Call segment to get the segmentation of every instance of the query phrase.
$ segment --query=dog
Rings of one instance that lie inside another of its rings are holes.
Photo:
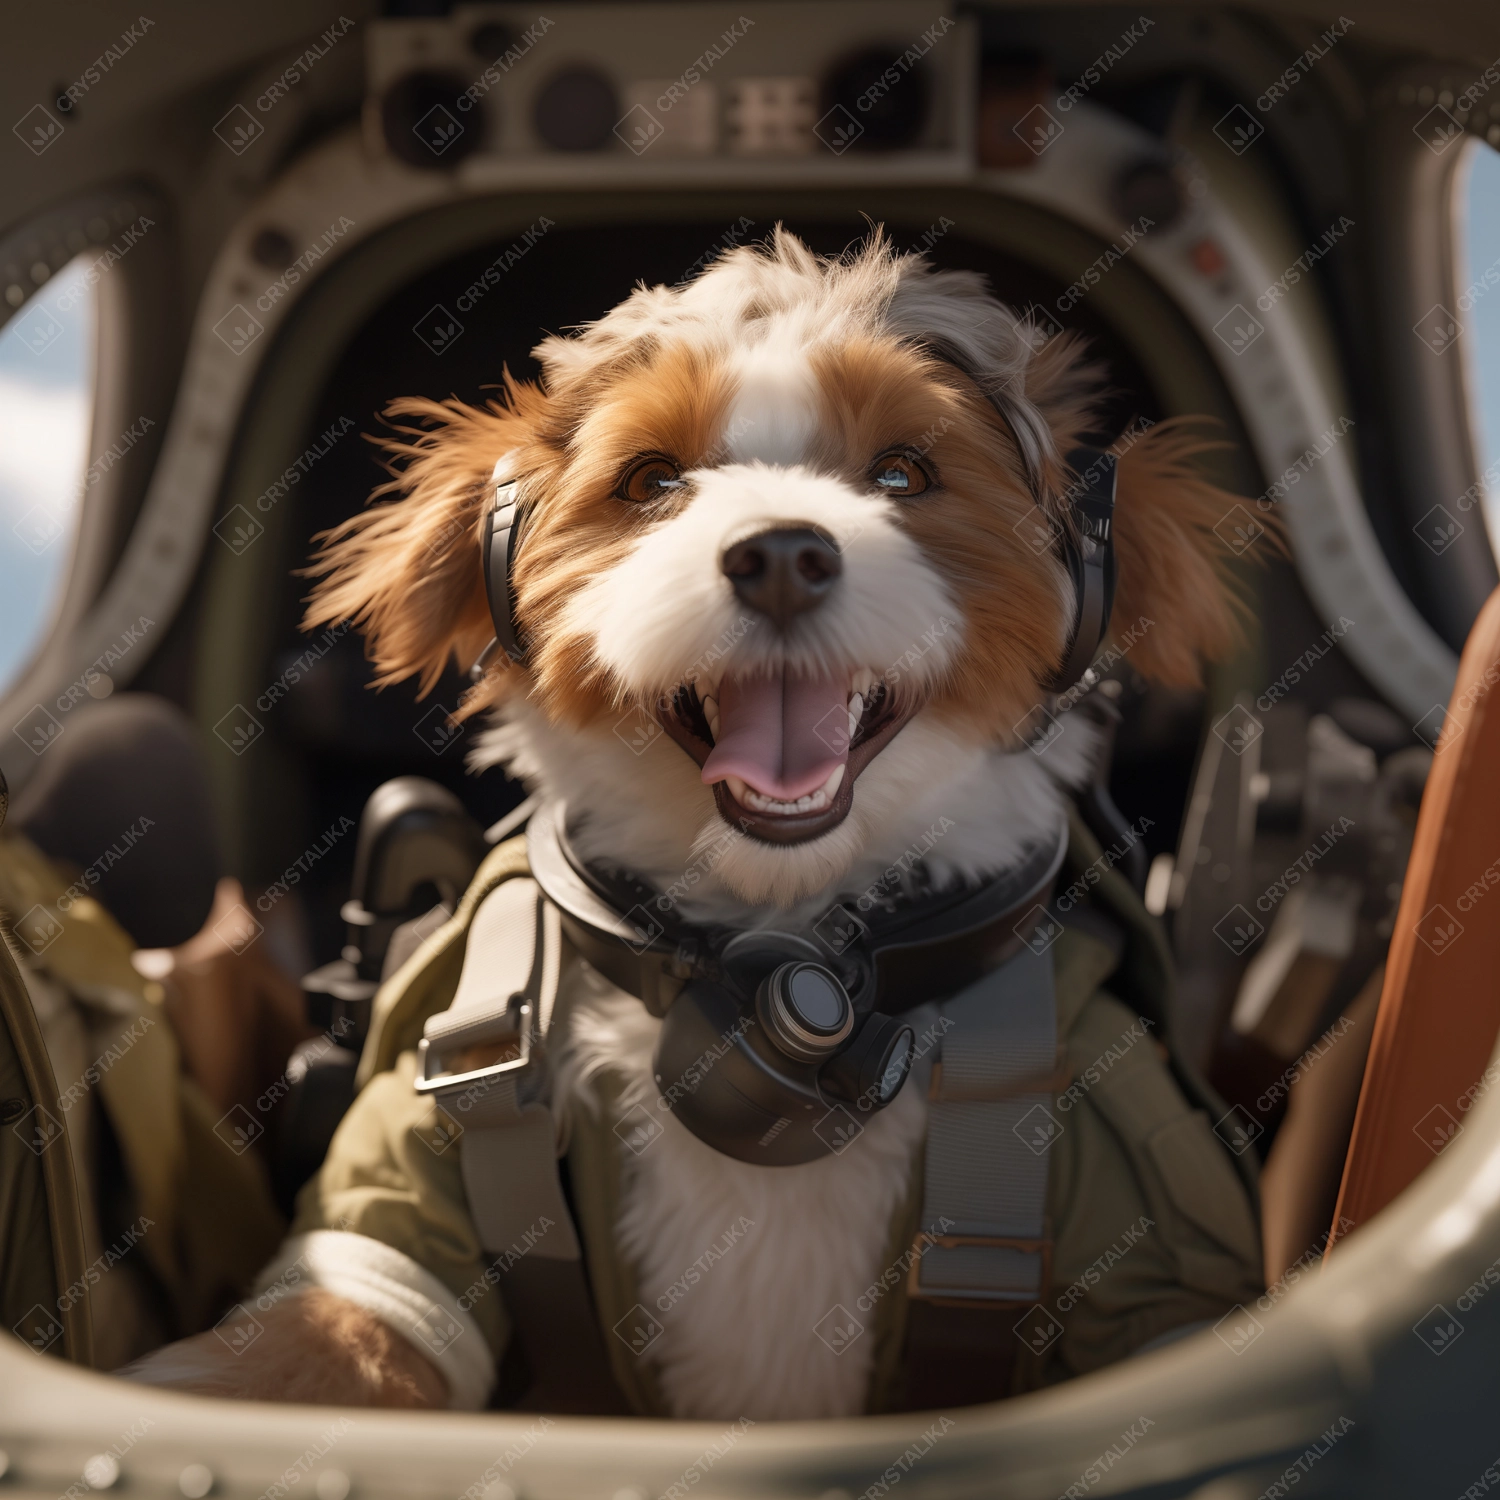
[[[450,662],[468,667],[495,635],[480,560],[496,468],[517,481],[525,515],[512,584],[527,660],[491,663],[458,712],[487,718],[472,764],[501,767],[566,809],[575,852],[674,893],[687,919],[746,928],[812,923],[836,895],[914,869],[939,890],[1014,868],[1091,774],[1095,744],[1082,724],[1032,754],[1027,728],[1067,650],[1076,600],[1057,542],[1071,526],[1069,453],[1096,431],[1101,377],[1077,335],[1044,336],[993,297],[977,273],[938,270],[875,232],[854,252],[826,261],[780,227],[766,244],[733,250],[683,287],[639,288],[598,322],[539,344],[540,382],[513,380],[485,407],[409,397],[390,406],[392,477],[369,508],[322,538],[306,628],[352,620],[364,634],[379,686],[414,678],[429,691]],[[652,1352],[666,1411],[677,1417],[840,1417],[863,1410],[874,1340],[836,1360],[808,1360],[805,1330],[881,1276],[890,1219],[907,1193],[927,1114],[919,1090],[907,1087],[848,1151],[799,1166],[767,1169],[723,1156],[671,1119],[657,1147],[623,1163],[615,1245],[657,1307],[681,1303]],[[1237,603],[1214,526],[1236,503],[1197,470],[1208,441],[1193,425],[1167,421],[1118,441],[1114,636],[1142,678],[1187,687],[1235,640]],[[413,1342],[326,1285],[277,1304],[256,1347],[236,1360],[201,1338],[162,1351],[133,1372],[141,1379],[225,1394],[402,1405],[444,1404],[444,1382]],[[557,1111],[592,1109],[592,1084],[613,1068],[624,1106],[654,1098],[651,1053],[661,1022],[596,975],[579,982],[554,1071]],[[683,1279],[729,1226],[742,1226],[703,1275]]]

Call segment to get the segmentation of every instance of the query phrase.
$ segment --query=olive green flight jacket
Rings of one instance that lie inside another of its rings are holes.
[[[1053,1104],[1063,1129],[1051,1151],[1047,1209],[1054,1239],[1051,1276],[1041,1307],[1062,1331],[1044,1346],[1023,1337],[1013,1368],[1013,1394],[1101,1368],[1178,1329],[1216,1319],[1263,1292],[1254,1167],[1232,1157],[1211,1130],[1223,1109],[1204,1085],[1167,1059],[1160,1040],[1172,985],[1171,958],[1159,926],[1075,816],[1063,875],[1076,906],[1094,915],[1066,929],[1053,948],[1059,1043],[1066,1079]],[[499,1365],[511,1333],[503,1302],[483,1275],[489,1262],[468,1211],[457,1149],[434,1101],[415,1092],[416,1045],[427,1017],[448,1007],[459,980],[468,925],[481,900],[503,880],[527,873],[524,837],[493,849],[455,912],[381,989],[361,1069],[362,1090],[338,1130],[323,1169],[302,1191],[292,1234],[336,1228],[372,1236],[409,1256],[460,1297],[480,1326]],[[599,1323],[611,1330],[640,1300],[633,1269],[615,1249],[623,1144],[612,1128],[619,1080],[599,1082],[600,1113],[577,1112],[567,1152],[568,1181]],[[866,1408],[872,1412],[921,1403],[904,1389],[902,1359],[907,1303],[906,1276],[891,1274],[867,1300],[877,1355]],[[642,1415],[668,1415],[649,1362],[606,1333],[613,1374],[631,1406]],[[920,1157],[905,1207],[890,1226],[885,1264],[904,1267],[919,1229]],[[1025,1308],[997,1318],[997,1337],[1008,1338]]]

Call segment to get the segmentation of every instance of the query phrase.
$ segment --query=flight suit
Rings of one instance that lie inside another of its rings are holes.
[[[1054,1243],[1049,1284],[1039,1305],[993,1314],[996,1340],[1007,1342],[1012,1394],[1101,1368],[1185,1327],[1212,1321],[1263,1291],[1253,1164],[1232,1156],[1211,1129],[1224,1107],[1161,1045],[1173,976],[1165,938],[1127,881],[1104,860],[1098,842],[1075,815],[1060,883],[1084,892],[1052,950],[1059,1043],[1064,1060],[1053,1108],[1063,1127],[1052,1148],[1047,1202]],[[323,1169],[301,1192],[291,1240],[331,1228],[370,1237],[413,1261],[476,1322],[498,1368],[513,1332],[467,1205],[451,1124],[430,1097],[415,1093],[416,1048],[425,1018],[448,1007],[461,973],[466,928],[481,900],[503,880],[527,873],[524,838],[492,850],[455,914],[382,987],[361,1069],[362,1090],[335,1136]],[[597,1115],[575,1110],[566,1155],[567,1177],[599,1324],[609,1331],[640,1301],[632,1267],[614,1248],[624,1148],[614,1128],[620,1079],[606,1073],[596,1086],[602,1106]],[[866,1408],[871,1412],[929,1405],[904,1368],[908,1298],[904,1275],[872,1295],[865,1324],[877,1350]],[[613,1375],[631,1409],[646,1416],[668,1414],[649,1361],[637,1358],[621,1339],[605,1338]],[[886,1265],[897,1265],[918,1234],[919,1180],[889,1229]]]

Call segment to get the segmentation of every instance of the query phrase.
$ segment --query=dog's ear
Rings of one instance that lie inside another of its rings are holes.
[[[1200,686],[1202,663],[1224,657],[1236,643],[1248,605],[1229,568],[1236,507],[1246,510],[1251,520],[1240,529],[1261,542],[1257,556],[1283,547],[1279,520],[1210,483],[1198,465],[1202,455],[1228,445],[1205,434],[1203,419],[1174,418],[1141,432],[1129,432],[1113,446],[1119,457],[1114,533],[1118,577],[1110,633],[1114,644],[1143,677],[1171,686]]]
[[[505,405],[493,402],[481,409],[454,399],[403,398],[392,403],[383,415],[398,436],[375,439],[386,452],[392,480],[373,491],[372,503],[392,494],[402,498],[374,505],[314,539],[320,544],[305,575],[319,579],[309,598],[303,629],[350,621],[363,633],[378,687],[416,676],[423,696],[433,688],[450,660],[467,668],[493,635],[482,573],[482,528],[494,466],[501,456],[514,452],[523,468],[536,445],[545,398],[536,388],[507,379]]]
[[[1231,548],[1221,535],[1266,537],[1261,554],[1281,546],[1282,529],[1274,516],[1254,510],[1235,535],[1233,510],[1246,504],[1207,481],[1195,461],[1222,444],[1210,439],[1192,419],[1175,419],[1125,437],[1114,446],[1120,458],[1114,531],[1118,573],[1110,636],[1142,675],[1170,686],[1198,686],[1203,662],[1224,656],[1234,645],[1246,606],[1228,570]],[[981,277],[971,272],[934,270],[918,256],[895,261],[896,283],[885,312],[887,328],[953,358],[979,383],[1008,426],[1040,502],[1057,524],[1070,524],[1064,513],[1070,478],[1063,459],[1095,430],[1106,373],[1076,332],[1052,333],[1031,316],[998,303]]]
[[[1207,419],[1183,417],[1128,432],[1112,446],[1119,459],[1114,534],[1118,578],[1111,620],[1111,642],[1142,676],[1168,686],[1201,686],[1203,664],[1226,656],[1238,640],[1249,606],[1229,566],[1233,542],[1264,539],[1255,560],[1284,547],[1280,520],[1210,483],[1200,464],[1205,455],[1229,446],[1213,436]],[[1104,369],[1088,359],[1084,340],[1066,332],[1046,341],[1026,363],[1025,397],[1043,415],[1059,457],[1086,440],[1095,422],[1104,383]],[[1052,484],[1050,499],[1060,502],[1067,486]],[[1233,511],[1247,511],[1237,535]]]

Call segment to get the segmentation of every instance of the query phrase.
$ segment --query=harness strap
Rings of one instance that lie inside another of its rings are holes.
[[[907,1367],[912,1390],[921,1392],[923,1406],[1001,1398],[1009,1391],[1015,1310],[1044,1300],[1050,1278],[1052,1241],[1046,1214],[1050,1148],[1061,1129],[1048,1108],[1055,1093],[1058,1039],[1051,952],[1024,945],[1019,953],[940,1007],[945,1032],[930,1088],[921,1230],[910,1260]]]
[[[559,1176],[557,1133],[548,1101],[545,1046],[561,973],[563,945],[558,913],[531,879],[513,877],[490,893],[473,914],[457,989],[449,1009],[428,1018],[419,1050],[417,1089],[433,1095],[440,1108],[461,1126],[460,1165],[469,1209],[485,1251],[498,1257],[499,1285],[531,1374],[521,1409],[604,1414],[628,1410],[612,1377],[584,1271],[579,1240]]]
[[[1037,906],[1043,927],[1016,926],[1020,950],[937,1007],[944,1022],[940,1061],[932,1069],[921,1224],[911,1260],[906,1368],[925,1405],[959,1404],[1008,1395],[1016,1310],[1046,1299],[1052,1244],[1046,1212],[1050,1146],[1061,1129],[1048,1110],[1057,1086],[1057,1027],[1050,946],[1036,939],[1053,921]],[[559,1177],[557,1136],[549,1104],[546,1046],[565,947],[559,910],[534,880],[516,875],[486,894],[473,914],[453,1003],[425,1022],[417,1086],[462,1126],[460,1157],[465,1193],[484,1248],[499,1259],[500,1286],[531,1375],[522,1409],[601,1413],[625,1411],[588,1289],[578,1236]]]

